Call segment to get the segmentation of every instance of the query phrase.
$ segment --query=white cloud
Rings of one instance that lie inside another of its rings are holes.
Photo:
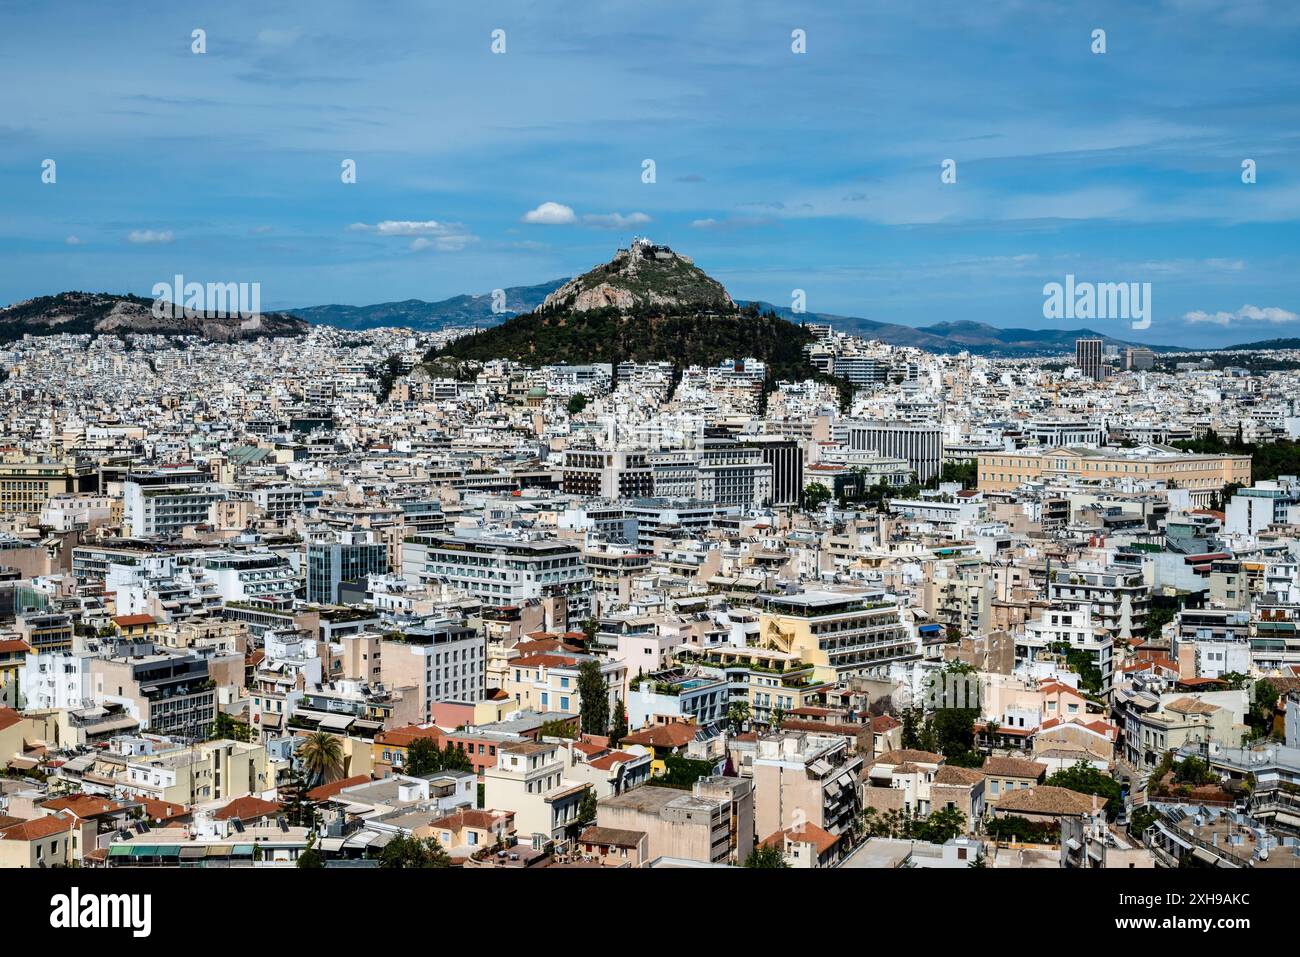
[[[156,231],[152,230],[133,230],[128,234],[127,241],[133,244],[162,244],[171,243],[174,238],[173,232],[169,230]]]
[[[1286,323],[1296,321],[1299,317],[1295,313],[1276,307],[1260,307],[1248,304],[1233,312],[1221,311],[1210,313],[1203,311],[1194,311],[1184,314],[1182,319],[1190,323],[1207,323],[1226,327],[1235,323],[1250,322]]]
[[[375,224],[353,223],[347,229],[353,232],[362,232],[385,237],[415,237],[409,247],[413,252],[429,248],[444,252],[460,251],[477,238],[466,230],[463,224],[434,221],[404,221],[386,220]]]
[[[74,246],[82,245],[83,241],[78,237],[74,235],[68,235],[65,240],[65,245]]]
[[[586,225],[604,228],[622,229],[645,224],[652,221],[650,216],[640,212],[635,212],[625,215],[616,212],[607,214],[587,214],[582,217],[582,221]]]
[[[521,218],[522,222],[531,224],[552,225],[563,225],[575,223],[577,218],[572,208],[555,202],[543,202],[538,207],[525,213]]]

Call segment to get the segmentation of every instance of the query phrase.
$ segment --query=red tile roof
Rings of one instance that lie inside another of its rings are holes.
[[[214,819],[219,820],[237,819],[242,821],[259,818],[277,813],[281,809],[278,803],[264,800],[250,795],[235,799],[214,814]]]

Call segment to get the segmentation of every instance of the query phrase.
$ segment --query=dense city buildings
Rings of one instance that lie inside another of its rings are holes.
[[[889,345],[809,325],[811,367],[854,371],[843,402],[815,378],[780,380],[763,396],[764,364],[742,356],[672,374],[655,364],[530,365],[506,359],[476,360],[444,380],[425,357],[462,334],[313,329],[298,338],[220,344],[148,335],[28,337],[1,347],[5,500],[0,558],[0,761],[35,797],[0,791],[0,836],[12,866],[40,865],[26,835],[63,827],[59,801],[170,808],[179,821],[173,846],[112,829],[55,857],[85,867],[124,867],[146,857],[190,859],[238,833],[266,833],[263,866],[296,866],[310,850],[327,866],[374,866],[395,838],[434,838],[460,866],[714,867],[777,861],[792,867],[921,866],[980,860],[991,866],[1178,866],[1193,801],[1234,807],[1256,841],[1243,866],[1266,866],[1287,846],[1300,688],[1300,480],[1265,463],[1300,436],[1295,371],[1166,370],[1136,355],[1101,377],[1087,371],[1103,354],[1084,341],[1064,375],[1030,362]],[[1083,768],[1124,796],[1111,812],[1071,787]],[[316,795],[306,826],[285,817],[304,784]],[[1034,856],[1012,852],[1009,835],[1033,836]],[[1244,790],[1242,767],[1275,769]],[[1190,797],[1178,775],[1205,766]]]

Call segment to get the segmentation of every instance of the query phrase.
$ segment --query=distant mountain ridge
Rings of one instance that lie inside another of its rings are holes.
[[[154,300],[138,296],[73,291],[22,301],[0,309],[0,342],[20,339],[24,335],[91,334],[120,335],[133,333],[178,336],[198,336],[215,341],[235,341],[262,337],[300,336],[309,330],[308,324],[300,318],[280,312],[264,312],[249,318],[213,318],[191,310],[177,309],[178,315],[158,317],[152,314]]]
[[[1300,349],[1300,338],[1276,338],[1254,342],[1220,347],[1213,351],[1227,352],[1253,350],[1293,350]]]
[[[313,324],[328,325],[351,330],[361,330],[392,326],[407,327],[421,331],[433,331],[448,327],[494,325],[519,314],[529,312],[541,305],[547,297],[569,280],[561,279],[536,285],[511,287],[501,290],[503,296],[495,300],[492,293],[476,295],[460,295],[434,302],[412,299],[361,306],[340,305],[336,304],[295,308],[289,311]],[[494,311],[494,300],[502,302],[501,311]]]

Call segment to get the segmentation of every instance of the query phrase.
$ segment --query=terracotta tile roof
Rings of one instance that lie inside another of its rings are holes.
[[[509,659],[508,663],[509,667],[535,667],[554,668],[577,667],[578,661],[575,657],[542,652]]]
[[[17,825],[12,825],[0,831],[0,840],[30,841],[48,837],[71,830],[74,825],[74,818],[55,814],[29,820]]]
[[[127,810],[127,806],[112,801],[82,794],[48,800],[41,804],[42,809],[53,811],[67,811],[79,818],[84,819]]]
[[[997,806],[999,812],[1021,811],[1031,813],[1062,815],[1073,815],[1090,814],[1101,809],[1105,802],[1097,796],[1084,794],[1060,787],[1040,785],[1013,791],[1003,797]]]
[[[1036,779],[1045,774],[1048,769],[1046,765],[1036,761],[1013,757],[989,756],[985,761],[980,770],[985,776],[1010,777]]]
[[[20,639],[6,639],[0,641],[0,652],[21,653],[26,653],[32,650],[26,642]]]
[[[137,615],[115,616],[112,621],[120,627],[130,627],[156,624],[156,620],[152,615],[144,614]]]
[[[874,733],[884,733],[901,726],[902,722],[889,715],[879,715],[872,718],[871,723],[871,728]]]
[[[129,799],[140,802],[144,807],[147,817],[155,821],[167,821],[172,819],[186,816],[190,813],[187,807],[183,805],[164,801],[140,795],[125,795]]]
[[[338,793],[344,788],[368,782],[372,779],[369,774],[362,774],[319,785],[309,790],[305,794],[306,799],[312,801],[324,801]]]
[[[637,756],[624,751],[616,751],[592,759],[587,763],[592,767],[602,770],[612,770],[615,765],[635,760]]]
[[[379,744],[401,747],[406,747],[415,741],[421,739],[430,739],[440,743],[444,733],[435,726],[423,727],[416,725],[411,725],[406,727],[384,730],[375,735],[375,742]]]
[[[582,843],[620,847],[637,847],[645,837],[645,832],[634,830],[595,826],[589,826],[578,836],[578,842]]]
[[[442,828],[450,830],[458,830],[463,827],[471,827],[491,830],[497,826],[498,817],[494,812],[486,810],[462,809],[437,819],[430,822],[429,827],[434,828]],[[501,812],[509,818],[513,818],[513,812]]]
[[[783,849],[787,836],[792,842],[811,844],[816,850],[819,855],[831,849],[841,840],[841,836],[835,835],[812,823],[804,823],[801,827],[784,829],[776,832],[761,841],[761,845]]]
[[[675,723],[663,725],[657,725],[641,731],[626,735],[621,740],[622,744],[637,744],[649,747],[684,747],[694,739],[698,729],[695,725]]]
[[[237,819],[243,821],[262,817],[277,813],[280,809],[280,805],[275,802],[267,801],[250,795],[234,799],[213,815],[214,819],[219,820]]]
[[[944,785],[971,786],[983,783],[985,776],[980,770],[944,764],[936,772],[932,783]]]
[[[14,709],[4,707],[0,707],[0,730],[4,730],[24,720],[22,715]]]
[[[917,749],[897,749],[886,752],[875,759],[872,765],[895,765],[907,763],[942,764],[944,759],[942,755]]]

